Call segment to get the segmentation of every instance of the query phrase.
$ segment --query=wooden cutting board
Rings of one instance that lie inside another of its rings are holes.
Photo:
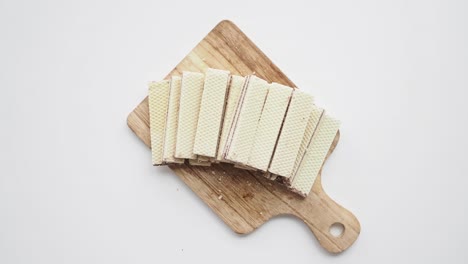
[[[353,214],[329,198],[322,188],[320,174],[317,179],[309,196],[305,199],[293,193],[280,185],[252,172],[235,168],[229,164],[215,164],[210,167],[202,167],[183,165],[174,165],[170,167],[221,219],[237,233],[242,234],[248,234],[273,217],[286,214],[293,215],[301,219],[312,231],[322,246],[330,252],[339,253],[351,246],[360,233],[360,224]],[[244,76],[254,73],[258,76],[270,82],[275,82],[293,87],[296,87],[248,37],[235,25],[229,21],[222,21],[166,76],[181,75],[182,71],[204,72],[208,67],[228,70],[232,73]],[[128,125],[134,132],[146,145],[150,146],[148,101],[146,97],[127,118]],[[341,224],[345,230],[337,238],[330,233],[330,227],[334,224]],[[339,136],[338,132],[328,154],[330,155],[338,143]]]

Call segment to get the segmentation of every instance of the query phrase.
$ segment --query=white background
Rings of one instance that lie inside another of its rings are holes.
[[[281,4],[244,1],[107,1],[46,1],[0,0],[0,242],[0,263],[237,263],[467,263],[468,259],[468,159],[468,107],[466,102],[468,94],[468,2],[463,0],[399,1],[285,1]],[[275,218],[247,237],[236,235],[168,169],[151,167],[150,152],[126,125],[126,116],[145,97],[147,81],[161,79],[222,19],[231,19],[302,89],[315,95],[317,103],[342,121],[342,137],[337,149],[324,168],[322,184],[331,197],[354,213],[361,222],[361,236],[349,250],[336,256],[327,253],[304,224],[292,217]]]

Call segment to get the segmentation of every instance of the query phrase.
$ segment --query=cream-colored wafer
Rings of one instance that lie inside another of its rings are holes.
[[[225,110],[222,127],[221,134],[219,142],[217,157],[217,161],[227,161],[223,157],[223,155],[226,145],[227,140],[232,123],[233,119],[236,109],[241,93],[245,79],[245,78],[240,76],[232,75],[231,78],[228,91],[228,95]]]
[[[226,71],[208,68],[205,74],[205,80],[199,114],[198,118],[198,122],[193,150],[194,154],[201,155],[205,157],[214,157],[216,156],[219,137],[220,133],[226,98],[226,93],[230,77],[230,73]]]
[[[179,110],[179,106],[181,87],[181,78],[178,76],[172,76],[170,84],[170,90],[168,110],[167,112],[166,129],[164,147],[163,161],[167,163],[184,163],[184,159],[174,158],[175,152],[177,132],[178,120]]]
[[[309,147],[312,137],[317,127],[322,116],[323,116],[324,110],[313,105],[312,110],[312,111],[309,118],[301,144],[295,161],[293,170],[291,175],[292,175],[290,179],[289,180],[290,182],[294,178],[297,171],[301,162],[304,157],[306,149]]]
[[[260,118],[253,145],[251,146],[251,150],[247,165],[261,170],[266,171],[270,163],[276,143],[280,133],[280,129],[283,122],[293,89],[290,87],[276,83],[272,83],[270,86],[263,110]]]
[[[210,166],[212,161],[210,159],[212,158],[197,155],[196,159],[190,160],[189,159],[189,163],[190,165],[203,166]]]
[[[203,89],[204,79],[204,75],[200,73],[190,72],[183,72],[181,84],[181,92],[179,110],[179,115],[176,142],[176,151],[175,156],[176,158],[191,159],[196,159],[197,156],[193,153],[193,148],[194,144],[199,112]]]
[[[320,171],[332,143],[339,129],[340,122],[324,114],[319,123],[317,130],[313,136],[310,144],[295,176],[291,184],[291,188],[304,196],[308,195]]]
[[[242,107],[243,101],[245,97],[248,85],[252,76],[246,76],[243,84],[238,101],[238,102],[235,109],[234,114],[232,118],[231,127],[228,134],[225,146],[223,153],[223,159],[227,161],[232,163],[233,162],[227,160],[226,157],[235,131],[239,116],[241,111],[240,110]]]
[[[226,159],[235,162],[240,163],[245,165],[247,163],[251,147],[254,142],[258,123],[269,87],[269,84],[265,81],[255,76],[251,76],[248,82],[238,107],[236,114],[232,135],[227,146]]]
[[[289,178],[291,175],[294,165],[302,140],[313,105],[313,97],[310,95],[300,91],[295,90],[292,95],[291,101],[286,115],[279,139],[268,171],[277,175]]]
[[[152,165],[163,165],[163,156],[164,144],[165,130],[170,88],[169,81],[164,80],[157,82],[151,82],[148,90],[149,94],[148,98],[149,102],[150,126],[150,132],[152,155]]]
[[[210,161],[210,157],[202,156],[198,155],[197,158],[198,161],[202,161],[207,162],[205,161]]]

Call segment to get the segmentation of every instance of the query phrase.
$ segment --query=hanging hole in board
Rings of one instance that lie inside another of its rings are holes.
[[[330,234],[334,237],[340,237],[344,234],[345,228],[343,224],[339,223],[335,223],[331,225],[329,229]]]

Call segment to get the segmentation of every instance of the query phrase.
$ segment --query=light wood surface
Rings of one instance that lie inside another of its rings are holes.
[[[321,184],[321,176],[318,177],[309,196],[305,199],[293,193],[282,186],[250,171],[235,168],[230,164],[214,164],[209,167],[182,165],[171,165],[170,168],[229,226],[238,234],[248,234],[273,217],[286,214],[293,215],[301,219],[312,231],[322,246],[330,252],[339,253],[351,246],[360,234],[360,224],[353,214],[332,200],[324,191]],[[182,71],[191,71],[204,72],[208,67],[228,70],[232,73],[244,76],[254,73],[258,76],[270,82],[275,82],[293,87],[295,86],[253,43],[239,28],[229,21],[222,21],[166,76],[181,75]],[[128,117],[127,122],[132,131],[148,146],[150,145],[148,101],[146,97]],[[341,223],[344,227],[344,232],[337,238],[330,233],[330,227],[335,223]],[[338,132],[328,154],[330,155],[338,143],[339,136]]]

